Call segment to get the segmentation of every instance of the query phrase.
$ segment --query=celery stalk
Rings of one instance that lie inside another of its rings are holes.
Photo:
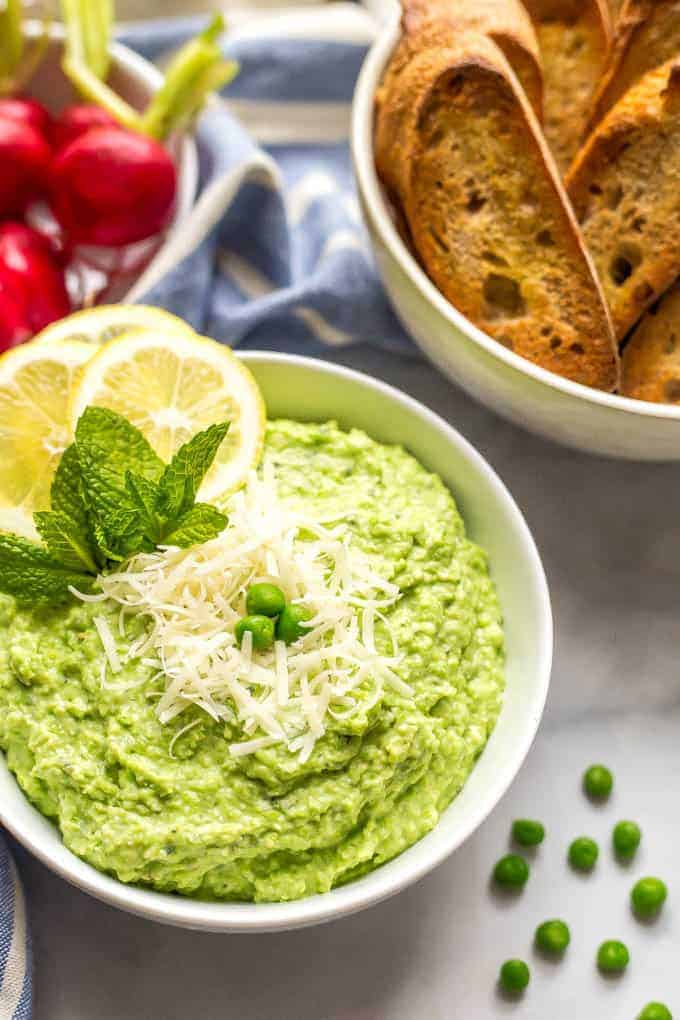
[[[164,83],[151,101],[142,118],[142,131],[161,141],[179,127],[185,125],[201,108],[209,91],[224,84],[233,78],[238,68],[232,61],[223,61],[219,47],[216,42],[226,25],[221,15],[216,15],[204,31],[180,49],[167,68]]]
[[[132,130],[142,131],[140,115],[132,107],[107,85],[94,74],[84,62],[75,60],[68,56],[63,59],[62,65],[64,72],[74,86],[84,98],[103,108],[123,126]]]
[[[105,79],[109,69],[109,44],[113,14],[112,0],[61,0],[62,15],[66,30],[67,46],[67,55],[73,64],[84,64],[97,78]]]

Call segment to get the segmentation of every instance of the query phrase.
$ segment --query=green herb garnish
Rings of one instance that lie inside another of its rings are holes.
[[[88,407],[78,421],[74,443],[64,452],[51,486],[51,509],[33,514],[43,546],[13,534],[0,533],[0,590],[21,600],[43,605],[65,600],[73,587],[86,592],[92,589],[96,576],[111,565],[166,544],[185,548],[211,540],[224,529],[228,519],[212,505],[196,502],[197,493],[227,433],[228,423],[212,425],[182,446],[167,466],[157,455],[140,431],[123,417],[106,408]]]

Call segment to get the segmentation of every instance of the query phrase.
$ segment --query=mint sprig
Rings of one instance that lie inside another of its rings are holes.
[[[214,507],[196,501],[197,493],[229,429],[228,423],[213,425],[184,444],[166,466],[139,430],[125,418],[106,408],[88,407],[77,423],[75,441],[63,454],[51,488],[51,509],[33,515],[43,546],[19,536],[0,532],[0,590],[23,601],[44,605],[65,600],[73,587],[89,591],[99,573],[141,552],[150,552],[162,544],[185,548],[211,540],[223,530],[228,519]]]

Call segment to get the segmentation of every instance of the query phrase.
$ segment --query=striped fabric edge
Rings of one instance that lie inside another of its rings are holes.
[[[0,1020],[31,1020],[31,950],[27,924],[25,899],[16,868],[4,841],[0,837],[0,916],[2,920],[0,928]]]

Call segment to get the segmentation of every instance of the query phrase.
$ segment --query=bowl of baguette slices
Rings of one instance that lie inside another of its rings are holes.
[[[424,351],[455,382],[498,413],[549,438],[589,452],[643,460],[680,460],[680,0],[408,0],[391,16],[362,68],[353,105],[352,146],[361,204],[385,287],[400,319]]]

